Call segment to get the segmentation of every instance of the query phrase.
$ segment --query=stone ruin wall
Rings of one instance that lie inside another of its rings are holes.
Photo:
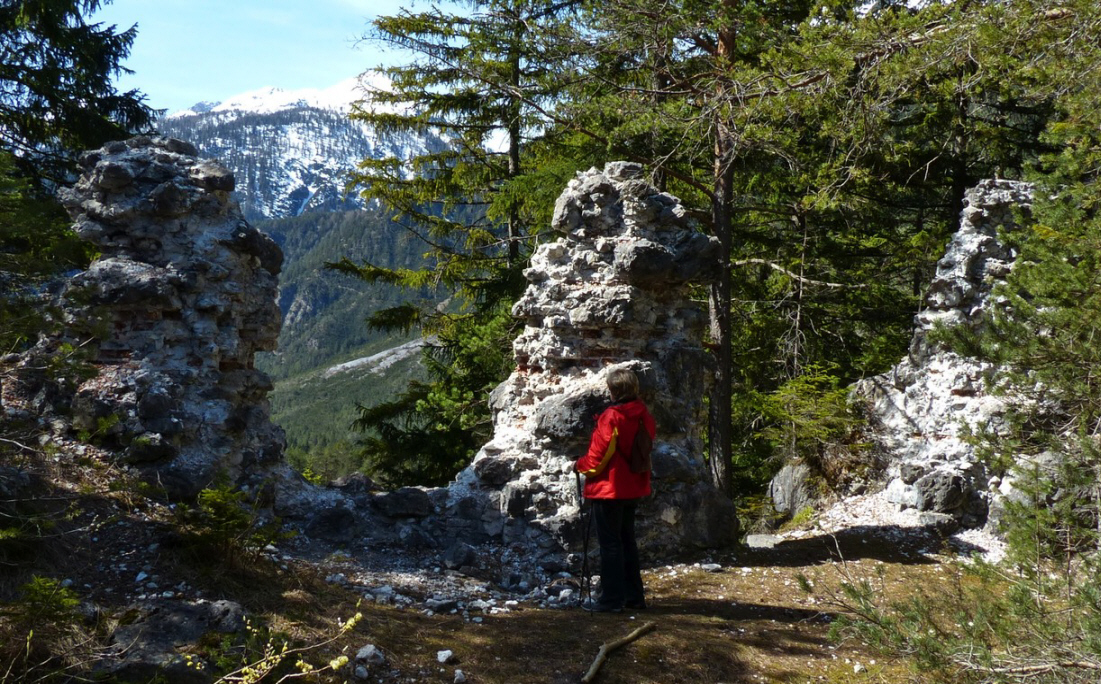
[[[712,373],[709,356],[700,345],[707,312],[689,298],[689,283],[715,279],[719,266],[717,242],[693,230],[678,199],[644,182],[640,165],[617,162],[578,175],[557,200],[552,225],[563,237],[538,247],[525,274],[530,284],[512,312],[526,323],[513,345],[517,368],[491,395],[495,434],[441,497],[447,537],[471,540],[498,538],[505,543],[522,542],[546,551],[577,545],[580,539],[578,499],[572,463],[585,452],[598,413],[611,402],[604,385],[608,370],[626,365],[639,375],[642,394],[659,427],[653,455],[653,494],[639,509],[640,546],[652,552],[734,544],[739,528],[732,504],[712,486],[702,456],[703,400]]]
[[[887,457],[887,499],[901,507],[925,513],[930,522],[941,524],[945,515],[971,528],[995,519],[1000,500],[1011,491],[1011,483],[992,477],[964,436],[967,431],[1000,430],[1004,424],[1005,400],[988,392],[989,365],[959,355],[929,340],[935,326],[980,328],[993,306],[992,289],[1008,275],[1017,254],[998,240],[999,232],[1018,230],[1018,214],[1029,212],[1033,188],[1027,183],[1003,180],[986,180],[967,192],[960,226],[937,265],[936,275],[926,296],[926,308],[915,317],[915,331],[909,355],[887,373],[864,380],[854,386],[854,395],[867,403],[875,447]]]
[[[54,441],[129,467],[172,498],[190,498],[222,473],[311,537],[334,543],[391,543],[433,549],[488,542],[509,544],[535,559],[558,557],[581,539],[572,463],[584,451],[597,414],[609,401],[603,382],[607,369],[624,363],[637,370],[659,431],[654,457],[654,496],[639,512],[643,544],[654,552],[735,542],[738,529],[732,505],[708,484],[700,436],[709,357],[699,345],[706,313],[688,298],[688,283],[714,277],[718,264],[715,243],[691,229],[679,201],[643,182],[639,166],[620,163],[579,175],[557,201],[554,226],[564,237],[539,247],[526,274],[530,285],[513,312],[527,323],[514,345],[518,368],[492,395],[495,435],[450,487],[379,492],[362,476],[331,487],[310,486],[285,464],[283,430],[271,424],[268,400],[272,382],[253,365],[255,352],[275,349],[280,323],[276,297],[282,254],[273,241],[247,223],[230,197],[235,178],[223,166],[196,158],[196,148],[179,140],[139,137],[84,154],[81,179],[61,195],[78,233],[101,253],[91,266],[68,280],[61,295],[65,330],[13,362],[17,370],[0,390],[5,418],[38,421]],[[38,369],[66,343],[81,348],[81,357],[95,369],[94,377],[48,377]]]
[[[275,300],[283,253],[271,239],[248,224],[230,197],[235,177],[221,165],[197,159],[195,147],[179,140],[139,137],[83,154],[81,179],[59,195],[74,221],[74,230],[100,252],[89,268],[68,280],[59,299],[65,332],[41,341],[17,366],[16,380],[3,387],[3,406],[6,418],[36,418],[62,442],[81,432],[110,459],[132,468],[172,498],[193,496],[223,471],[237,484],[254,486],[283,466],[283,431],[270,423],[266,396],[272,387],[270,380],[252,365],[256,351],[275,349],[281,316]],[[86,380],[76,368],[52,379],[41,372],[41,361],[66,343],[80,349],[74,357],[96,369]]]
[[[706,313],[689,299],[689,284],[709,281],[718,267],[715,243],[692,229],[677,199],[646,184],[640,167],[622,162],[578,175],[557,201],[553,226],[563,236],[539,247],[525,273],[530,285],[513,311],[526,325],[514,346],[517,369],[491,396],[495,434],[450,487],[377,492],[361,479],[327,489],[307,485],[283,462],[283,432],[269,421],[269,379],[253,367],[254,352],[274,349],[280,324],[275,294],[282,253],[270,239],[247,224],[230,198],[234,176],[218,164],[198,159],[191,144],[141,137],[85,154],[83,176],[63,197],[78,233],[98,248],[100,257],[66,284],[62,314],[68,329],[15,362],[16,370],[0,388],[0,405],[7,419],[36,420],[57,437],[71,440],[82,431],[111,458],[135,469],[174,498],[192,496],[222,472],[319,538],[337,542],[389,542],[443,549],[458,542],[515,544],[548,557],[577,544],[578,500],[571,464],[584,450],[597,413],[609,402],[603,382],[608,369],[624,364],[636,370],[659,429],[654,458],[654,495],[640,510],[641,540],[654,553],[735,542],[738,530],[731,504],[710,486],[700,438],[710,360],[700,345]],[[1005,277],[1015,256],[997,241],[997,230],[1014,228],[1015,212],[1030,206],[1029,185],[988,180],[969,192],[960,228],[940,261],[907,358],[888,373],[860,382],[853,391],[869,405],[873,439],[888,461],[888,496],[897,505],[979,526],[1012,485],[991,477],[962,437],[961,426],[998,428],[1004,406],[983,387],[989,369],[928,342],[933,324],[981,326],[993,284]],[[41,360],[65,343],[77,346],[99,374],[47,379]]]

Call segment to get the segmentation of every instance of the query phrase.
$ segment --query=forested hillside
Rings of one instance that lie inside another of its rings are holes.
[[[430,291],[409,292],[385,285],[373,287],[327,268],[326,264],[338,261],[345,254],[355,254],[366,260],[398,268],[423,267],[424,244],[377,209],[340,212],[314,212],[295,217],[259,223],[258,227],[271,235],[284,251],[285,266],[280,278],[280,307],[284,315],[279,350],[264,360],[264,367],[277,380],[306,371],[343,362],[404,341],[404,336],[370,329],[365,321],[376,310],[409,301],[433,302]]]
[[[327,263],[338,261],[344,254],[356,254],[369,261],[398,268],[422,267],[423,243],[375,209],[338,212],[310,212],[300,216],[258,223],[281,245],[287,262],[280,277],[280,307],[284,316],[278,351],[260,356],[257,364],[271,375],[276,384],[271,399],[274,420],[286,430],[292,462],[300,468],[308,467],[316,474],[331,479],[357,470],[361,466],[352,425],[357,416],[356,405],[374,406],[395,396],[409,381],[423,376],[418,353],[405,357],[394,366],[354,368],[333,374],[326,373],[332,366],[383,352],[416,338],[416,334],[372,329],[366,322],[375,311],[411,300],[432,303],[433,292],[402,291],[392,286],[371,286],[325,267]]]

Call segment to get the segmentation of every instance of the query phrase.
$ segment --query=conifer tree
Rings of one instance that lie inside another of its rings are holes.
[[[410,330],[416,326],[431,337],[426,356],[431,381],[414,384],[397,400],[362,412],[358,426],[371,434],[365,442],[368,470],[400,482],[446,480],[471,457],[490,431],[486,394],[511,368],[510,340],[515,330],[508,311],[524,285],[520,272],[549,213],[548,184],[539,182],[549,172],[535,163],[528,151],[547,124],[540,104],[552,99],[559,87],[553,67],[541,51],[540,32],[559,19],[566,5],[534,0],[495,0],[471,3],[470,13],[454,14],[437,9],[377,18],[372,38],[411,54],[412,63],[381,70],[390,79],[390,88],[371,91],[352,117],[372,124],[381,134],[402,135],[432,132],[447,141],[445,146],[408,159],[364,159],[353,181],[364,197],[380,204],[424,241],[431,268],[420,270],[384,269],[346,259],[336,268],[373,282],[386,282],[412,289],[435,288],[445,300],[434,310],[408,305],[379,311],[368,323],[374,327]],[[414,463],[411,453],[424,454],[424,460]]]
[[[810,3],[698,2],[655,3],[648,0],[618,0],[587,5],[583,28],[576,27],[569,41],[575,45],[579,81],[557,117],[563,126],[583,133],[602,145],[606,156],[642,161],[653,169],[654,184],[674,191],[695,208],[707,231],[719,238],[724,261],[730,262],[735,249],[736,169],[740,155],[735,153],[738,141],[732,113],[739,106],[733,99],[739,65],[755,62],[761,52],[771,46],[808,14]],[[730,305],[733,272],[726,268],[710,291],[711,333],[716,372],[709,419],[710,462],[716,485],[731,491],[731,401],[733,370]]]
[[[0,4],[0,224],[0,354],[32,342],[44,319],[35,302],[19,296],[30,284],[59,270],[87,263],[89,249],[71,236],[63,210],[52,197],[53,188],[72,173],[77,153],[147,126],[153,115],[138,92],[118,93],[113,84],[135,36],[135,28],[119,33],[112,27],[86,23],[84,17],[100,7],[100,0],[16,0]]]
[[[73,152],[95,147],[110,139],[120,137],[149,125],[153,114],[138,91],[118,92],[111,80],[125,70],[120,63],[127,56],[136,35],[135,26],[119,33],[114,26],[87,23],[85,18],[104,4],[101,0],[13,0],[0,5],[0,144],[14,156],[21,173],[28,177],[61,180],[70,166]]]

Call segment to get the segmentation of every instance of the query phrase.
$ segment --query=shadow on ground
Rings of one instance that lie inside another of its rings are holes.
[[[832,533],[797,539],[786,539],[770,548],[741,547],[724,561],[744,566],[778,567],[797,567],[866,559],[910,565],[940,563],[934,554],[943,553],[949,543],[953,552],[967,555],[985,550],[957,539],[950,539],[929,528],[910,528],[893,525],[882,526],[862,525]]]

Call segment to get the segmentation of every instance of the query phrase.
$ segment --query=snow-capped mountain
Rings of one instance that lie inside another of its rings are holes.
[[[182,118],[211,112],[222,113],[234,112],[259,114],[308,107],[346,112],[349,111],[353,102],[362,99],[365,89],[377,87],[384,87],[388,84],[380,76],[374,76],[371,81],[365,82],[359,77],[347,79],[325,89],[310,88],[295,90],[267,87],[239,94],[223,102],[200,102],[190,108],[169,114],[168,119]]]
[[[307,211],[348,209],[360,206],[359,199],[345,191],[347,175],[363,158],[393,156],[408,158],[427,149],[439,149],[443,143],[436,137],[378,135],[370,126],[347,119],[353,102],[363,99],[364,88],[386,87],[377,75],[371,83],[352,78],[325,89],[284,90],[270,87],[244,93],[220,102],[204,102],[165,117],[157,124],[162,134],[193,142],[204,156],[218,159],[235,173],[239,200],[246,217],[251,220],[295,216]]]

